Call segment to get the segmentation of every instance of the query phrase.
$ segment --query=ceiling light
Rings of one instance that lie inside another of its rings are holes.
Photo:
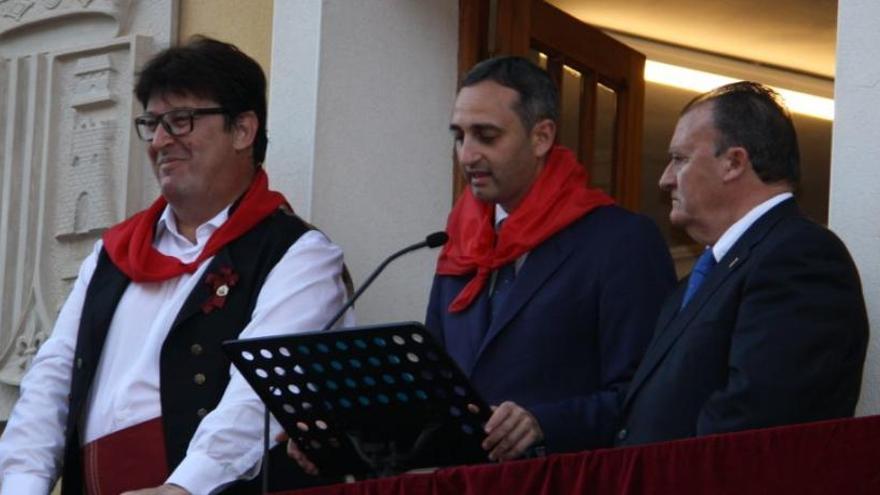
[[[644,75],[646,81],[701,93],[723,85],[738,81],[738,79],[711,73],[658,62],[651,60],[646,60]],[[781,96],[790,110],[797,113],[831,121],[834,119],[834,101],[831,99],[777,87],[773,87]]]

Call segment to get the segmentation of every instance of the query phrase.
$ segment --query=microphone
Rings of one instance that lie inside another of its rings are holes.
[[[442,231],[437,231],[426,236],[425,240],[411,245],[396,252],[387,258],[366,280],[362,285],[346,303],[330,320],[320,331],[325,331],[331,328],[355,302],[361,295],[390,263],[401,256],[408,253],[425,247],[432,248],[441,246],[448,241],[448,236],[446,232]]]

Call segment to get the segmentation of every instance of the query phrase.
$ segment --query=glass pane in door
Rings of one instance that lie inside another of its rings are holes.
[[[562,81],[560,95],[561,105],[559,143],[567,147],[575,153],[579,151],[580,137],[581,106],[583,87],[581,73],[564,64],[562,72]]]
[[[618,101],[617,93],[611,88],[600,83],[597,87],[596,96],[596,116],[595,147],[593,151],[593,165],[590,171],[591,185],[600,188],[613,195],[617,191],[613,191],[613,168],[615,137],[615,130]]]

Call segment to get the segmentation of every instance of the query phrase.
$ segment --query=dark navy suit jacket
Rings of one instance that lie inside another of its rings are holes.
[[[685,283],[672,295],[661,313],[653,340],[634,379],[624,405],[624,426],[618,433],[617,444],[625,445],[849,416],[853,414],[859,393],[868,336],[868,324],[858,273],[843,243],[833,233],[803,217],[791,198],[771,209],[750,227],[708,275],[687,306],[679,311]]]
[[[675,277],[669,252],[654,222],[613,205],[593,210],[531,251],[520,269],[496,320],[490,322],[488,288],[462,313],[450,313],[446,308],[472,276],[435,276],[426,321],[427,328],[440,341],[470,379],[478,392],[492,405],[511,399],[535,415],[544,433],[547,451],[571,451],[610,445],[619,419],[619,407],[626,389],[648,343],[662,302],[674,286]]]

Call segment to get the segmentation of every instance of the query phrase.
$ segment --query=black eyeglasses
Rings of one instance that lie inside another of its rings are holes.
[[[160,124],[169,135],[176,137],[184,136],[192,132],[194,125],[194,120],[196,116],[218,114],[229,114],[229,110],[219,107],[214,108],[203,108],[195,109],[185,108],[175,109],[158,115],[146,114],[135,118],[134,123],[138,135],[143,141],[151,142],[155,135],[157,127]]]

